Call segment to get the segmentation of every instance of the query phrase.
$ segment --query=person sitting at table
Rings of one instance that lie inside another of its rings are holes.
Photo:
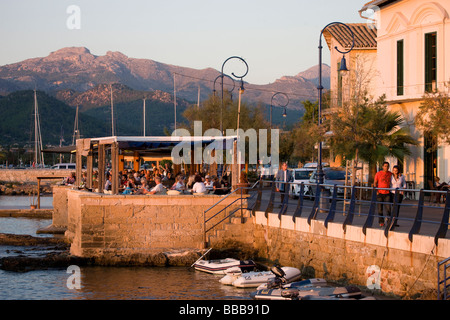
[[[145,194],[164,194],[166,191],[164,187],[161,182],[161,177],[157,176],[155,178],[156,186],[154,187],[147,193]]]
[[[213,194],[218,195],[222,195],[226,194],[225,189],[220,182],[218,177],[216,176],[214,176],[213,179]]]
[[[105,183],[104,190],[108,191],[111,190],[112,185],[111,180],[111,175],[108,174],[107,177],[107,179]]]
[[[180,174],[176,177],[176,181],[171,188],[171,190],[175,190],[183,192],[185,189],[186,191],[186,187],[184,183],[184,179],[183,175]]]
[[[71,185],[75,184],[76,179],[76,175],[73,171],[66,180],[66,185]]]
[[[133,194],[134,190],[130,181],[128,181],[127,185],[122,194],[125,195],[129,194]]]
[[[209,175],[207,175],[206,174],[204,183],[206,188],[210,190],[214,189],[213,188],[213,182]]]
[[[192,188],[195,183],[195,177],[196,177],[195,175],[191,175],[190,177],[189,175],[188,181],[186,183],[186,188],[188,189],[192,189]]]
[[[196,175],[195,178],[195,182],[193,186],[191,191],[192,193],[201,194],[206,194],[207,192],[207,190],[202,178],[200,175]]]
[[[140,185],[140,182],[141,178],[138,172],[134,172],[133,175],[134,180],[135,184],[136,185]]]
[[[135,194],[147,194],[150,190],[146,179],[141,179],[141,184],[136,190]]]

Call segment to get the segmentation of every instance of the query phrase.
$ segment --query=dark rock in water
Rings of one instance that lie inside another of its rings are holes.
[[[38,270],[54,268],[66,268],[72,265],[83,266],[91,264],[91,259],[82,258],[73,256],[67,253],[52,253],[42,257],[30,257],[24,256],[8,257],[0,258],[0,268],[7,271],[24,272],[35,270]]]
[[[72,256],[69,253],[70,246],[64,238],[35,237],[28,235],[0,234],[0,245],[14,246],[21,247],[20,250],[7,250],[6,253],[13,253],[17,255],[0,258],[0,269],[8,271],[24,272],[33,270],[53,268],[66,268],[74,263],[79,266],[88,264],[90,260]]]
[[[0,233],[0,245],[19,246],[31,246],[54,245],[59,245],[62,247],[69,247],[69,245],[65,239],[63,238],[38,237],[34,237],[30,235],[22,235],[10,234]]]

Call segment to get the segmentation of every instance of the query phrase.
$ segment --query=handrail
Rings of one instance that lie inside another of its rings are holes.
[[[438,275],[437,296],[437,300],[446,300],[450,299],[450,294],[448,293],[450,286],[450,284],[447,284],[447,281],[450,281],[450,275],[447,276],[447,269],[450,269],[450,264],[445,264],[450,261],[450,257],[440,262],[438,262],[437,271]],[[444,266],[443,274],[443,278],[441,281],[440,273],[440,269],[443,264]],[[441,287],[442,283],[444,286],[443,285],[442,295],[442,299],[441,298]]]
[[[255,188],[259,184],[261,180],[257,180],[251,187],[239,187],[234,190],[229,194],[222,198],[216,203],[212,206],[204,211],[203,214],[204,223],[203,224],[203,239],[205,248],[207,244],[206,241],[206,234],[211,230],[228,218],[232,216],[233,214],[239,210],[242,210],[243,190],[251,190]],[[206,227],[206,223],[231,206],[239,200],[241,201],[241,206],[239,207],[224,218],[215,224],[211,227],[207,229]],[[213,209],[219,204],[232,195],[238,192],[240,190],[240,197],[236,199],[219,211],[212,216],[206,220],[206,213]],[[247,198],[251,198],[252,196]]]
[[[308,217],[308,225],[312,220],[316,220],[319,212],[326,212],[325,227],[327,228],[329,222],[333,220],[336,213],[339,212],[346,216],[343,225],[344,232],[347,226],[353,224],[353,218],[357,213],[359,217],[367,217],[363,227],[363,233],[366,234],[366,230],[372,226],[375,217],[381,218],[376,211],[377,204],[382,204],[394,206],[389,217],[382,216],[383,220],[386,217],[384,230],[385,236],[388,237],[389,232],[394,230],[398,220],[413,221],[413,225],[409,232],[409,239],[411,242],[414,235],[419,234],[422,223],[426,223],[440,225],[435,235],[435,243],[437,246],[439,238],[445,238],[449,227],[450,209],[450,191],[416,189],[384,188],[366,187],[354,185],[353,186],[310,183],[287,182],[272,180],[261,180],[261,183],[271,183],[272,185],[269,202],[264,213],[267,219],[269,212],[274,212],[273,208],[275,200],[275,185],[280,184],[285,184],[285,199],[292,189],[290,185],[300,185],[302,191],[299,195],[297,207],[292,218],[294,222],[296,218],[301,216],[305,208],[310,208],[311,211]],[[441,206],[434,206],[426,205],[425,200],[425,194],[445,194],[446,198],[441,221],[425,220],[423,216],[425,208],[441,209]],[[419,200],[410,200],[418,203],[404,203],[399,201],[399,192],[419,192]],[[398,216],[398,211],[400,207],[412,207],[417,209],[415,218],[401,217]],[[392,195],[392,200],[385,202],[377,202],[377,190],[388,190]],[[309,190],[315,190],[315,195],[313,192],[314,201],[312,205],[309,205],[304,202],[305,194],[305,186],[309,186]],[[287,212],[288,202],[286,200],[280,205],[279,218]],[[350,189],[352,196],[348,199],[336,196],[338,188],[345,196]],[[361,190],[365,190],[369,192],[365,196],[372,194],[371,200],[363,200],[361,194]],[[321,207],[320,199],[326,199],[330,201],[329,209]],[[342,210],[337,211],[336,206],[337,201],[343,201],[344,205]],[[363,205],[369,205],[369,211],[362,213],[361,209]],[[330,194],[324,194],[325,187],[330,189]],[[356,206],[359,206],[359,214],[355,210]],[[262,196],[258,193],[258,200]],[[346,211],[346,204],[350,207]]]
[[[252,189],[261,181],[259,180],[251,187],[241,187],[237,188],[230,193],[224,197],[220,199],[220,200],[209,208],[204,211],[206,213],[208,212],[215,207],[220,203],[229,197],[233,194],[237,192],[238,190],[245,189]]]

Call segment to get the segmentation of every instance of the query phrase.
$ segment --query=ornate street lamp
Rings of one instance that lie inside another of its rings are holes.
[[[224,74],[220,74],[219,77],[218,75],[214,81],[213,90],[213,95],[216,96],[216,82],[219,78],[223,78],[224,76],[230,79],[231,79],[231,80],[233,84],[233,88],[229,91],[231,95],[234,90],[236,86],[234,79],[228,75]]]
[[[273,102],[274,98],[278,95],[284,95],[286,98],[286,104],[284,105],[280,105],[278,106],[284,108],[283,118],[287,117],[286,108],[290,101],[288,95],[282,92],[278,92],[274,94],[271,99],[270,112],[270,129],[272,129],[272,116]]]
[[[343,23],[339,22],[332,22],[325,27],[321,32],[319,42],[319,84],[318,89],[319,95],[318,118],[318,123],[320,128],[322,121],[322,92],[324,88],[322,84],[322,48],[323,50],[322,41],[322,36],[324,31],[331,25],[338,24],[342,25],[347,28],[352,36],[352,45],[350,49],[346,51],[340,51],[336,45],[335,50],[342,54],[343,54],[340,67],[339,72],[343,72],[348,71],[345,56],[345,54],[349,53],[354,47],[355,43],[355,37],[353,32],[349,26]],[[323,185],[324,181],[324,175],[322,163],[322,141],[320,141],[318,148],[318,162],[317,167],[318,183]]]
[[[221,100],[221,111],[220,126],[220,130],[223,135],[223,110],[224,90],[223,86],[224,84],[223,79],[225,75],[223,71],[225,65],[229,60],[234,59],[238,59],[242,61],[245,64],[246,68],[246,72],[241,76],[236,75],[234,72],[231,73],[233,77],[234,77],[241,80],[242,88],[243,86],[243,78],[247,75],[249,70],[247,62],[242,58],[237,56],[232,56],[225,60],[222,66],[221,73],[221,89],[222,93]]]

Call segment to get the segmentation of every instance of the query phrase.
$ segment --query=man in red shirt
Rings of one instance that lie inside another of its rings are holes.
[[[387,208],[386,209],[386,215],[389,216],[391,215],[391,204],[388,202],[391,202],[390,194],[390,190],[377,190],[378,213],[380,226],[383,227],[384,225],[383,211],[383,207]],[[383,162],[383,170],[378,172],[375,176],[374,187],[379,188],[390,188],[391,182],[392,172],[388,171],[390,166],[388,162]]]

